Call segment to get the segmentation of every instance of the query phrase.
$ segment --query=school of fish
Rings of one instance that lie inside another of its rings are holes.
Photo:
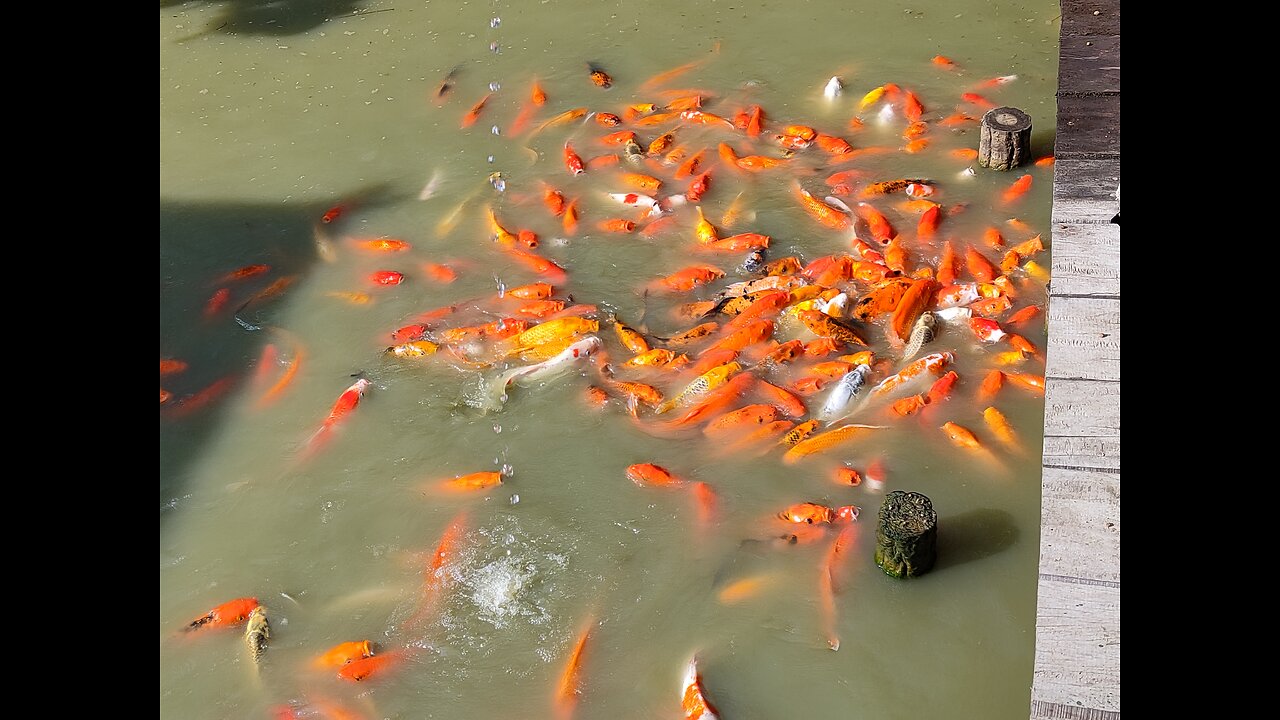
[[[979,114],[1015,76],[958,84],[952,97],[928,97],[887,82],[842,101],[858,80],[831,76],[819,94],[848,110],[840,123],[776,114],[737,92],[666,90],[709,60],[704,58],[638,83],[613,77],[599,64],[584,65],[581,79],[601,92],[591,107],[559,107],[552,84],[530,77],[504,141],[531,148],[541,171],[536,184],[516,189],[498,172],[433,227],[436,235],[491,249],[489,273],[504,278],[488,296],[454,296],[380,331],[385,343],[351,362],[364,373],[332,381],[331,407],[298,442],[298,462],[313,462],[361,417],[360,405],[379,402],[378,362],[461,372],[475,379],[480,391],[464,399],[479,420],[549,386],[572,386],[590,412],[615,414],[641,432],[682,444],[700,443],[710,455],[770,456],[831,474],[834,493],[885,479],[884,467],[852,450],[880,433],[914,433],[954,445],[954,461],[999,464],[1002,457],[1026,451],[1000,405],[1007,393],[1044,393],[1044,349],[1027,337],[1042,333],[1048,275],[1041,233],[1018,218],[1019,201],[1034,181],[1049,182],[1051,157],[1012,174],[994,199],[977,198],[968,188]],[[213,277],[203,321],[231,320],[267,333],[263,355],[246,374],[178,393],[187,361],[161,356],[161,410],[172,419],[184,417],[241,387],[263,408],[289,393],[309,350],[285,328],[249,326],[244,310],[284,294],[296,278],[254,263]],[[413,240],[379,236],[344,224],[357,202],[342,199],[315,221],[316,249],[322,260],[350,268],[349,288],[327,294],[328,301],[366,306],[405,283],[446,287],[473,266],[418,252]],[[421,651],[448,587],[439,580],[477,522],[465,511],[444,528],[422,568],[421,592],[411,617],[387,639],[352,639],[314,650],[313,672],[331,674],[333,683],[413,682],[406,661]],[[838,651],[843,576],[861,508],[798,496],[759,524],[780,545],[823,542],[827,548],[815,573],[823,646]],[[647,308],[643,317],[628,317],[582,293],[575,283],[574,248],[584,242],[627,242],[682,249],[682,263],[632,267],[633,290]],[[709,527],[732,508],[733,484],[653,456],[600,483],[631,482],[648,492],[687,496],[698,526]],[[541,714],[567,719],[592,698],[591,668],[600,636],[609,632],[595,608],[584,608],[560,674]],[[248,596],[223,601],[186,624],[192,635],[243,624],[248,660],[269,669],[272,631],[265,606]],[[716,718],[732,702],[704,683],[702,657],[715,674],[715,647],[700,647],[683,667],[673,667],[671,705],[689,718]],[[827,250],[809,257],[779,252],[791,239],[760,233],[750,197],[786,197],[809,221],[789,232]],[[443,113],[458,110],[458,126],[470,129],[511,94],[460,97],[455,70],[427,93]],[[425,491],[481,495],[504,483],[504,472],[478,471],[429,481]],[[894,158],[937,152],[955,159],[954,175],[929,178],[894,176]],[[275,718],[366,717],[336,700],[280,700]],[[717,589],[723,603],[749,602],[774,582],[761,576],[732,579]],[[988,213],[989,228],[980,238],[950,231],[948,220],[963,213]],[[871,122],[900,129],[900,144],[866,146],[859,140]],[[485,231],[465,238],[455,230],[468,217]],[[931,60],[938,72],[953,72],[957,63],[939,55]],[[434,175],[420,197],[432,197],[440,178]]]

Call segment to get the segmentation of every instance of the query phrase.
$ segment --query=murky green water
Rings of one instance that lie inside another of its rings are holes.
[[[704,109],[729,116],[750,102],[763,106],[769,123],[806,123],[863,147],[899,147],[904,120],[847,129],[862,93],[890,80],[919,94],[931,122],[966,108],[958,96],[985,78],[1017,73],[1018,81],[981,93],[1034,116],[1037,156],[1052,150],[1059,10],[1055,2],[922,2],[909,5],[735,2],[177,3],[160,7],[161,123],[160,354],[190,365],[160,382],[174,397],[160,417],[160,699],[164,718],[270,717],[272,707],[333,704],[363,717],[552,718],[554,690],[582,624],[598,621],[583,658],[578,718],[678,717],[682,666],[697,651],[709,695],[725,718],[1019,718],[1028,713],[1033,657],[1043,399],[1008,385],[995,400],[1021,435],[1025,455],[1003,450],[985,431],[976,389],[994,354],[962,326],[948,326],[927,351],[952,350],[961,380],[949,405],[896,421],[881,413],[857,420],[891,426],[870,438],[790,466],[778,452],[725,454],[698,436],[667,439],[640,431],[617,401],[600,413],[586,407],[587,376],[564,377],[540,388],[515,388],[503,412],[484,414],[462,402],[481,377],[438,355],[417,363],[387,359],[388,333],[425,311],[538,279],[493,247],[481,210],[489,203],[508,226],[538,231],[543,253],[569,268],[568,292],[663,337],[690,325],[667,312],[678,300],[642,297],[640,286],[692,262],[712,262],[732,272],[742,255],[691,257],[692,215],[683,207],[675,230],[656,239],[604,235],[593,224],[618,212],[601,193],[622,190],[602,171],[571,179],[560,163],[566,137],[588,157],[606,152],[595,122],[548,129],[532,140],[496,135],[524,108],[535,75],[551,96],[538,120],[575,106],[614,112],[654,97],[636,90],[650,76],[700,58],[705,64],[663,87],[706,91],[718,100]],[[1029,168],[1035,184],[1012,210],[997,201],[1016,175],[980,172],[965,180],[952,149],[978,146],[974,125],[961,134],[932,124],[927,152],[874,155],[837,167],[808,150],[796,159],[804,185],[817,192],[835,169],[866,168],[868,180],[918,176],[936,180],[948,207],[968,202],[966,212],[947,215],[941,233],[966,246],[1014,215],[1048,238],[1051,168]],[[748,175],[720,169],[702,205],[715,221],[740,191],[755,217],[738,228],[772,235],[771,258],[848,251],[848,242],[805,216],[788,189],[793,173]],[[898,583],[871,562],[876,513],[885,490],[924,491],[940,515],[939,567],[920,580]],[[791,547],[768,541],[786,530],[773,515],[803,500],[863,508],[836,599],[839,652],[826,648],[818,575],[835,534]],[[235,629],[183,635],[181,626],[210,607],[239,596],[255,596],[268,608],[274,635],[256,674]],[[368,638],[391,650],[416,643],[403,665],[361,684],[348,684],[309,664],[338,642]],[[466,510],[465,533],[443,573],[443,608],[425,631],[404,630],[422,594],[423,568],[448,524]],[[702,525],[688,491],[635,487],[623,471],[648,461],[715,488],[721,501],[715,522]],[[301,461],[298,453],[358,371],[375,385],[316,457]],[[513,471],[500,488],[472,496],[423,492],[422,483],[505,465]],[[583,229],[569,240],[539,203],[543,178],[582,200]],[[256,367],[265,345],[305,353],[292,382],[268,405],[260,400],[285,369],[275,362],[262,380]],[[948,419],[971,428],[991,445],[997,465],[949,444],[937,427]],[[864,470],[874,460],[887,468],[884,486],[840,487],[831,478],[841,462]],[[395,236],[414,244],[410,253],[379,256],[354,251],[350,238]],[[742,133],[698,129],[682,135],[694,148],[727,140],[744,153]],[[281,295],[252,302],[236,324],[230,312],[280,277],[297,276]],[[476,126],[460,131],[459,119],[494,83],[500,84]],[[378,269],[401,269],[410,279],[398,287],[372,288],[364,277]],[[736,580],[759,577],[760,588],[737,603],[718,596]],[[460,275],[451,285],[432,281],[421,267],[428,262],[449,264]],[[222,275],[255,262],[272,266],[259,277],[220,284]],[[588,61],[608,69],[616,84],[605,92],[587,80]],[[442,108],[429,99],[455,66],[457,85]],[[232,291],[224,309],[204,319],[205,302],[222,286]],[[834,74],[848,86],[836,103],[824,101],[820,88]],[[1026,282],[1014,307],[1045,302],[1042,286]],[[607,326],[599,333],[616,364],[627,357]],[[203,406],[189,398],[225,378],[224,392]],[[441,236],[439,223],[468,196],[455,230]],[[1043,315],[1019,331],[1043,349]],[[317,256],[315,229],[333,242],[333,263]],[[327,208],[356,200],[329,226],[317,222]],[[331,293],[360,291],[373,301],[355,306]],[[648,376],[665,391],[679,389],[672,373]],[[928,61],[941,52],[961,65],[947,72]],[[502,171],[508,190],[499,196],[485,179]],[[1032,358],[1012,370],[1043,374],[1043,364]],[[894,210],[890,218],[908,229],[916,216]],[[432,177],[440,179],[432,198],[417,198]],[[874,350],[893,358],[875,330]],[[917,248],[914,263],[937,259]]]

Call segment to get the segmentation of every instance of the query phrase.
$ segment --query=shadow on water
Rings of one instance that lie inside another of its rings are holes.
[[[282,36],[297,34],[313,29],[334,18],[358,14],[361,4],[360,0],[163,0],[160,5],[161,9],[202,4],[217,4],[223,6],[220,15],[199,35],[214,32],[233,34]]]
[[[225,400],[235,394],[256,363],[269,339],[268,333],[245,328],[235,320],[238,308],[257,296],[239,316],[254,324],[268,323],[318,259],[316,233],[331,230],[319,222],[329,205],[177,202],[161,199],[159,248],[160,282],[160,357],[185,361],[187,369],[161,377],[161,388],[173,394],[160,408],[160,504],[180,495],[185,470],[217,428]],[[384,188],[370,187],[353,195],[363,207],[387,202]],[[269,266],[267,272],[241,279],[226,278],[237,269],[259,264]],[[207,315],[209,303],[225,287],[227,296],[219,311]]]
[[[981,508],[956,515],[938,518],[938,549],[936,570],[942,570],[985,558],[1011,547],[1019,537],[1020,532],[1012,515],[1005,511],[988,508]]]

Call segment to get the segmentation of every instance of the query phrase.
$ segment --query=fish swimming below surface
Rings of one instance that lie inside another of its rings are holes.
[[[572,344],[555,356],[545,361],[526,366],[518,367],[505,371],[488,383],[487,389],[481,396],[481,407],[487,410],[496,411],[502,408],[506,400],[507,389],[513,382],[522,386],[532,386],[549,380],[572,371],[577,363],[587,360],[594,353],[600,350],[604,343],[596,336],[588,335]]]

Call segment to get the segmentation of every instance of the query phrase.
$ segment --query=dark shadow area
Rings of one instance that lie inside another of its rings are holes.
[[[940,517],[938,521],[938,544],[936,570],[941,570],[985,558],[1011,547],[1018,538],[1020,533],[1011,514],[1002,510],[982,508],[951,516]]]
[[[161,200],[159,249],[160,291],[160,357],[178,359],[187,365],[183,370],[161,376],[161,389],[172,394],[160,407],[160,504],[182,493],[181,482],[187,464],[195,458],[218,425],[226,399],[233,396],[254,370],[270,334],[253,328],[269,324],[318,259],[316,233],[340,232],[340,220],[332,228],[319,222],[329,204],[190,203]],[[389,200],[382,188],[369,188],[348,200],[365,208]],[[244,278],[229,277],[239,269],[264,264],[268,269]],[[215,300],[225,288],[225,300]],[[236,321],[237,315],[250,327]]]
[[[360,0],[163,0],[159,5],[162,9],[200,3],[222,5],[222,11],[218,18],[196,36],[212,32],[234,34],[284,36],[305,32],[315,28],[333,18],[359,14]]]

